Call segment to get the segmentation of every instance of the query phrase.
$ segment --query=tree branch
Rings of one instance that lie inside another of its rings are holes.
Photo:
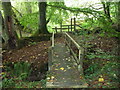
[[[21,17],[22,17],[22,14],[14,7],[13,6],[11,7],[15,9],[14,10],[18,12]]]
[[[48,4],[48,6],[49,6],[62,9],[65,10],[67,10],[71,12],[77,12],[78,13],[79,12],[91,14],[91,15],[96,16],[93,14],[97,13],[100,14],[100,11],[96,11],[88,8],[72,8],[64,6],[56,5],[52,5]]]
[[[48,18],[46,22],[46,24],[48,24],[50,20],[50,18]]]

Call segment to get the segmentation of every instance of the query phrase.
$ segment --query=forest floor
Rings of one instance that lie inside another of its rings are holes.
[[[32,68],[35,68],[32,70],[36,70],[36,73],[40,68],[40,71],[42,67],[43,70],[47,70],[42,66],[45,64],[47,65],[48,59],[48,50],[50,46],[51,42],[49,41],[42,41],[38,42],[32,42],[20,49],[14,50],[12,50],[5,52],[2,53],[3,57],[2,56],[3,64],[4,65],[6,64],[4,63],[10,62],[14,63],[22,61],[28,62],[32,63]],[[103,37],[105,38],[99,37],[97,37],[91,40],[87,40],[89,41],[87,43],[91,44],[95,47],[92,47],[93,50],[92,53],[96,47],[97,48],[101,49],[101,50],[106,52],[110,52],[114,51],[114,55],[115,53],[115,51],[117,46],[117,42],[115,38],[111,38]],[[105,87],[111,87],[113,86],[118,87],[119,83],[117,82],[112,82],[111,78],[109,78],[108,74],[104,74],[107,72],[103,73],[100,73],[92,76],[92,79],[91,77],[87,78],[88,80],[89,87],[95,88],[102,87],[100,88]],[[107,64],[107,63],[111,61],[106,59],[101,59],[97,58],[96,60],[94,59],[90,61],[93,61],[92,62],[89,62],[87,60],[87,63],[84,62],[84,70],[87,70],[88,69],[90,65],[88,64],[93,64],[91,63],[94,62],[97,65],[95,62],[97,62],[99,63],[99,66],[102,67]],[[30,81],[38,80],[43,78],[44,76],[44,74],[43,74],[39,76],[42,76],[40,77],[35,77],[35,76],[30,78]],[[98,78],[99,80],[99,75],[101,75],[104,77],[101,77],[105,80],[101,82],[99,82]],[[63,40],[63,38],[58,38],[56,39],[58,42],[62,42]],[[73,35],[73,38],[77,41],[79,41],[79,38],[83,38],[81,37],[74,37]],[[42,87],[40,84],[40,83],[33,87],[41,88]],[[116,74],[113,74],[113,78],[114,76]],[[26,86],[28,85],[24,86],[22,87],[28,87]],[[99,62],[97,61],[100,61],[101,60],[101,62]],[[90,76],[89,74],[87,77]],[[35,69],[37,68],[38,70]],[[38,74],[37,72],[36,75]]]
[[[118,39],[114,37],[107,37],[107,33],[104,37],[99,36],[98,34],[84,35],[78,35],[70,34],[75,40],[77,43],[83,47],[84,47],[85,51],[85,55],[83,63],[83,65],[85,77],[89,85],[89,87],[94,88],[116,88],[120,87],[119,79],[119,65],[118,58],[120,58],[118,52],[119,52],[118,47]]]

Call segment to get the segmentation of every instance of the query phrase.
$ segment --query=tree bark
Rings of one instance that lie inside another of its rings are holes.
[[[46,16],[46,9],[47,5],[46,2],[39,2],[39,35],[40,33],[44,34],[48,34],[49,33],[47,29],[47,25]]]
[[[14,30],[14,26],[12,16],[12,11],[11,2],[2,2],[2,4],[4,12],[5,25],[5,29],[7,33],[8,37],[8,42],[7,40],[8,45],[8,49],[13,49],[17,47],[18,46],[17,43],[17,37]]]

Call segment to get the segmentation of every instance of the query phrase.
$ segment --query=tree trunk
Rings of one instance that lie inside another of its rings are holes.
[[[17,18],[17,17],[13,9],[12,10],[13,17],[18,28],[20,36],[21,39],[22,37],[22,29],[25,27],[23,26],[22,26]]]
[[[110,14],[110,2],[102,2],[104,11],[104,13],[109,21],[112,22]]]
[[[117,20],[118,26],[118,30],[120,33],[120,0],[117,4],[118,9],[117,12]]]
[[[8,37],[8,42],[7,40],[8,45],[8,49],[13,49],[17,47],[18,46],[17,43],[17,37],[14,30],[14,26],[12,18],[12,13],[11,2],[2,2],[3,9],[4,11],[5,25],[5,29],[7,33]]]
[[[108,18],[111,20],[110,13],[110,2],[107,2],[106,5],[106,10]]]
[[[39,2],[39,35],[40,33],[44,34],[48,34],[49,33],[47,29],[46,15],[46,8],[47,6],[46,2]]]
[[[106,6],[104,2],[102,2],[104,11],[105,14],[107,14],[106,10]]]
[[[2,43],[1,45],[2,42],[1,38],[2,40],[2,15],[0,10],[0,48],[2,48]]]
[[[5,42],[3,43],[7,44],[8,37],[6,32],[5,29],[4,19],[0,10],[0,21],[1,19],[0,26],[0,31],[1,29],[0,33],[1,31],[1,36],[3,41],[1,42]]]
[[[116,14],[117,18],[116,17],[117,20],[117,31],[120,32],[120,1],[118,2],[117,3],[117,16]],[[119,37],[120,34],[118,34],[118,49],[117,53],[118,51],[118,56],[120,56],[120,35]],[[117,61],[119,62],[120,58],[118,57]]]

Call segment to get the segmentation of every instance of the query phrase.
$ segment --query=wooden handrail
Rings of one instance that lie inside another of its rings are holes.
[[[75,45],[79,50],[80,48],[80,47],[78,43],[68,34],[65,32],[65,33],[69,38]]]
[[[69,34],[65,32],[65,34],[67,37],[65,37],[67,46],[68,46],[72,54],[75,59],[75,60],[78,65],[82,64],[81,57],[81,51],[82,47],[72,38]],[[79,52],[78,54],[78,58],[75,53],[72,49],[71,47],[71,43],[69,42],[71,42],[75,45]],[[68,36],[69,40],[67,40],[67,38]]]
[[[69,29],[67,28],[57,28],[57,29],[61,29],[59,30],[64,29]],[[52,28],[52,29],[56,29],[56,28]]]
[[[71,31],[76,31],[76,27],[78,26],[81,27],[81,26],[76,24],[76,18],[71,18],[71,22],[70,23],[72,24],[68,25],[62,25],[62,21],[59,28],[56,27],[51,29],[55,29],[56,32],[56,34],[59,29],[61,33],[62,31],[63,33],[63,29],[68,29],[68,32]],[[64,27],[67,26],[67,28]],[[70,29],[71,29],[72,30],[70,30]]]

